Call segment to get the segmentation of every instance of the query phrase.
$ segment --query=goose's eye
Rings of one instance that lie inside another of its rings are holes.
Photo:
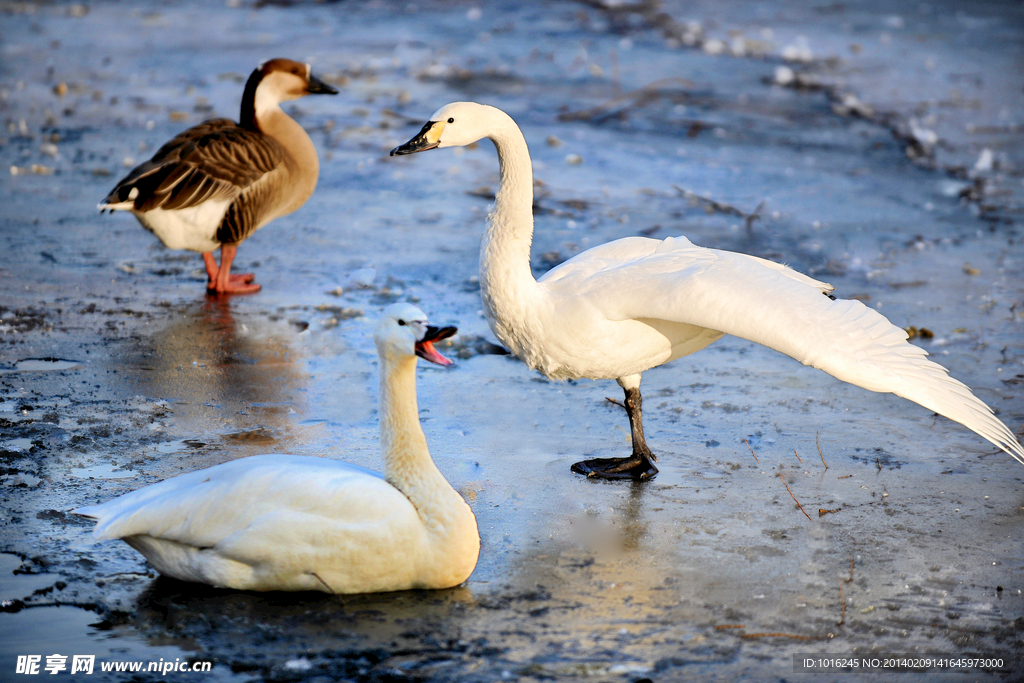
[[[401,319],[400,319],[396,322],[401,326],[405,326],[407,322]]]
[[[454,122],[454,118],[449,118],[447,121],[449,124]]]

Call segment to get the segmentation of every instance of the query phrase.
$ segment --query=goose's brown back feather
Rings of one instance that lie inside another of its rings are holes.
[[[253,201],[268,190],[260,187],[260,179],[286,164],[287,152],[275,139],[260,132],[244,128],[229,119],[212,119],[186,130],[161,147],[152,158],[133,169],[112,191],[103,203],[111,204],[129,201],[132,188],[139,190],[133,201],[135,211],[144,212],[155,209],[174,210],[196,206],[208,200],[228,200],[232,202],[217,233],[217,240],[223,243],[241,241],[262,223],[258,202]]]

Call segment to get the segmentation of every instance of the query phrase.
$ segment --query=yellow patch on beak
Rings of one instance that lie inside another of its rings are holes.
[[[434,122],[434,125],[426,132],[425,137],[426,141],[431,144],[437,144],[445,126],[445,121]]]
[[[428,121],[417,135],[412,139],[406,143],[390,151],[391,156],[412,154],[436,148],[439,144],[439,141],[445,125],[445,121]]]

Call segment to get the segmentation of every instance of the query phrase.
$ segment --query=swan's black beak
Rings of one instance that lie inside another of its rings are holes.
[[[457,333],[457,327],[451,326],[440,328],[433,326],[427,326],[425,333],[422,339],[416,342],[415,349],[416,355],[430,362],[444,366],[449,366],[454,363],[443,356],[434,348],[433,343],[439,341],[449,338]]]
[[[417,135],[406,143],[395,148],[390,152],[390,156],[402,155],[406,155],[424,151],[436,148],[439,144],[441,132],[443,126],[443,122],[428,121]]]
[[[308,77],[307,92],[310,94],[338,94],[338,91],[334,88],[313,75],[311,73]]]

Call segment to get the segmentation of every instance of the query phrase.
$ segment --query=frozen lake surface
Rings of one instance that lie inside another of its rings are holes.
[[[491,144],[400,158],[386,156],[447,101],[478,100],[506,109],[522,126],[533,155],[537,195],[533,261],[536,274],[591,246],[629,235],[672,236],[777,260],[834,285],[840,298],[859,298],[900,326],[928,330],[918,342],[1017,431],[1024,420],[1024,254],[1021,248],[1024,8],[1020,3],[928,3],[895,13],[888,3],[667,3],[662,7],[597,3],[250,3],[0,3],[0,178],[0,642],[0,679],[12,676],[18,654],[96,654],[98,661],[213,661],[212,680],[596,680],[792,680],[795,654],[929,654],[1002,656],[1001,670],[930,670],[928,680],[1012,680],[1024,669],[1024,468],[970,431],[905,400],[852,387],[765,348],[732,337],[644,375],[646,429],[662,473],[642,485],[589,481],[568,471],[577,459],[625,454],[630,436],[614,382],[549,382],[511,357],[490,354],[477,277],[479,239],[498,175]],[[90,524],[67,512],[173,475],[248,455],[277,452],[330,456],[377,469],[376,356],[370,333],[381,309],[392,301],[415,301],[438,323],[458,325],[453,368],[422,367],[417,376],[424,429],[437,464],[474,508],[483,538],[479,566],[465,586],[447,591],[335,597],[228,592],[161,579],[124,543],[89,544]],[[244,80],[258,62],[279,55],[306,61],[341,94],[285,105],[310,133],[322,157],[320,186],[304,208],[259,232],[239,248],[238,267],[255,271],[263,292],[224,300],[206,298],[199,255],[167,250],[127,215],[99,216],[94,208],[120,177],[183,128],[213,116],[236,116]],[[878,680],[878,674],[853,672],[816,680]],[[886,680],[923,680],[910,671]]]

